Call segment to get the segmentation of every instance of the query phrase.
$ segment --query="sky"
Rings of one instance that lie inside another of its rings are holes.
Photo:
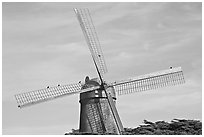
[[[124,127],[137,127],[146,119],[154,122],[159,120],[163,120],[169,122],[175,118],[193,119],[202,120],[202,3],[143,3],[139,2],[131,3],[61,3],[6,3],[4,2],[2,6],[2,134],[7,135],[61,135],[74,129],[79,129],[79,95],[68,96],[21,109],[18,108],[14,96],[16,94],[60,84],[66,84],[77,83],[84,80],[87,75],[91,78],[98,77],[87,45],[75,14],[72,8],[89,8],[102,48],[108,70],[104,78],[108,81],[120,80],[161,70],[167,69],[171,66],[176,67],[181,66],[183,70],[186,84],[180,85],[120,96],[117,99],[116,105]]]

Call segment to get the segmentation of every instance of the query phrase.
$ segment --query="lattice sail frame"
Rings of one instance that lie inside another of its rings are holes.
[[[116,81],[109,84],[114,87],[115,90],[118,95],[122,95],[136,92],[150,90],[167,86],[171,86],[185,83],[184,77],[183,74],[181,67],[176,67],[178,68],[167,69],[169,70],[164,70],[148,74],[139,76],[134,78],[126,79],[128,80]]]
[[[93,60],[95,61],[100,73],[102,75],[102,79],[107,70],[107,69],[103,53],[102,52],[101,46],[96,32],[95,27],[94,25],[88,9],[77,9],[75,8],[74,10],[76,14],[82,30],[84,34],[86,41],[92,56]]]
[[[166,70],[155,72],[149,74],[138,76],[137,77],[119,81],[108,83],[109,86],[113,86],[117,94],[120,95],[128,94],[136,92],[150,90],[159,88],[163,87],[186,83],[185,82],[183,74],[181,67],[176,67],[178,68],[174,68]],[[83,84],[78,83],[76,84],[64,85],[60,86],[47,88],[28,92],[15,95],[18,105],[20,108],[31,105],[43,102],[57,98],[62,97],[66,95],[71,95],[95,90],[100,89],[100,86],[90,87],[92,88],[81,89],[81,88]]]
[[[72,84],[60,86],[47,88],[38,90],[36,90],[24,93],[18,94],[15,95],[16,101],[17,99],[18,107],[20,107],[21,108],[27,106],[43,102],[57,98],[62,97],[66,95],[71,95],[86,92],[96,90],[100,88],[99,86],[89,88],[81,90],[82,85],[79,83],[76,84]]]
[[[129,79],[120,81],[116,81],[108,84],[114,87],[117,94],[120,95],[127,94],[135,92],[149,90],[172,85],[181,84],[185,82],[184,79],[183,73],[180,66],[177,68],[169,69],[144,75]],[[67,95],[70,95],[85,92],[96,90],[100,88],[99,86],[81,90],[81,84],[77,83],[78,84],[73,84],[43,89],[33,91],[15,95],[15,97],[17,101],[19,107],[22,107],[50,100]],[[91,18],[90,13],[88,9],[74,9],[75,12],[80,23],[80,25],[84,34],[89,48],[91,52],[91,54],[99,69],[100,74],[102,75],[106,73],[107,69],[104,58],[101,48],[100,43],[97,36],[93,22]]]

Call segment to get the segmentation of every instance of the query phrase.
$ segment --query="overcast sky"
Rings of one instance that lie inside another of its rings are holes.
[[[74,12],[73,8],[78,7],[89,8],[100,40],[108,69],[108,72],[105,77],[107,81],[115,80],[119,80],[169,68],[171,66],[175,67],[180,66],[183,68],[186,83],[181,85],[121,96],[117,97],[117,108],[124,127],[135,127],[142,123],[144,119],[152,121],[164,120],[168,122],[174,118],[197,119],[201,120],[202,116],[202,99],[201,95],[202,89],[202,29],[201,3],[3,3],[3,27],[2,31],[3,37],[2,58],[3,70],[2,125],[3,134],[48,134],[61,135],[73,129],[78,129],[79,125],[79,95],[73,95],[21,109],[17,108],[17,104],[13,95],[20,93],[43,88],[47,86],[55,86],[58,84],[69,84],[84,80],[86,74],[92,78],[97,76],[97,74],[82,32]]]

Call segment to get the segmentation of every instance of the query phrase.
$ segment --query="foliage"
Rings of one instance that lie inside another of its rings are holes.
[[[193,120],[177,119],[173,119],[170,123],[163,121],[152,122],[145,120],[144,119],[144,124],[140,125],[139,127],[133,128],[124,128],[125,132],[124,130],[123,135],[202,135],[202,122],[201,122],[197,120]],[[77,130],[74,130],[74,128],[71,132],[64,134],[67,135],[100,135],[97,133],[81,133]],[[102,135],[109,135],[113,133],[111,133],[105,133]]]

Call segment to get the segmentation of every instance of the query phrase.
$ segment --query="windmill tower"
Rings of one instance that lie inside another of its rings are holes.
[[[124,80],[109,82],[104,82],[104,75],[107,71],[107,70],[103,54],[101,48],[99,40],[97,36],[95,28],[88,9],[74,9],[75,13],[80,24],[82,30],[91,53],[92,58],[98,74],[98,78],[89,79],[89,77],[87,76],[84,83],[80,83],[65,85],[32,91],[15,95],[18,105],[18,107],[23,108],[23,107],[65,96],[65,95],[80,94],[80,116],[79,131],[82,132],[104,133],[107,132],[116,134],[120,134],[124,131],[123,126],[118,113],[115,105],[116,101],[116,94],[119,95],[127,94],[142,91],[150,90],[158,88],[167,86],[171,86],[185,83],[183,73],[181,67],[173,68],[131,78]]]

